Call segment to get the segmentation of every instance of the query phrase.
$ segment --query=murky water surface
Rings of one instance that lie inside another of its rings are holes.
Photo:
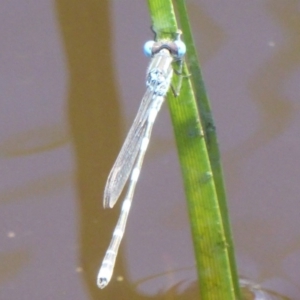
[[[109,211],[102,210],[102,193],[106,178],[136,112],[145,89],[144,80],[148,59],[142,55],[143,42],[153,37],[145,1],[55,1],[4,1],[1,6],[0,31],[1,86],[0,135],[0,206],[0,298],[4,300],[15,299],[76,299],[196,299],[194,259],[184,197],[170,121],[166,104],[158,118],[135,196],[127,230],[112,282],[104,291],[97,290],[95,281],[97,272],[117,218],[119,208]],[[300,91],[300,6],[298,1],[227,1],[223,3],[206,0],[194,1],[188,3],[194,33],[219,135],[240,273],[258,283],[264,288],[293,299],[299,299],[300,257],[299,219],[300,171],[299,165]]]

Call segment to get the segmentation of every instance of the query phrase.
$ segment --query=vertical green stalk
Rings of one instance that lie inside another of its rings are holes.
[[[177,9],[182,31],[184,32],[184,39],[187,47],[188,55],[188,66],[194,90],[201,121],[203,127],[206,140],[206,144],[207,148],[213,175],[221,213],[228,249],[230,265],[234,288],[237,299],[241,299],[240,292],[239,283],[236,263],[235,258],[234,246],[228,212],[225,187],[221,162],[220,152],[218,144],[216,129],[214,122],[208,97],[202,76],[200,65],[194,43],[188,16],[185,0],[176,0]]]
[[[208,154],[207,145],[212,145],[207,139],[216,135],[208,135],[209,123],[203,123],[205,130],[203,131],[195,98],[192,84],[190,78],[197,75],[183,77],[180,95],[175,98],[171,92],[168,93],[168,101],[175,134],[184,186],[186,196],[193,239],[201,296],[201,300],[218,300],[223,299],[230,300],[237,299],[239,294],[233,281],[235,276],[232,271],[232,254],[228,253],[232,248],[232,242],[230,236],[230,226],[223,221],[227,213],[226,205],[219,203],[218,197],[225,197],[223,181],[216,178],[222,174],[215,168],[211,169],[211,164],[215,165],[214,157],[218,154],[218,149],[210,147],[211,155]],[[173,39],[178,29],[171,0],[148,0],[148,4],[151,15],[153,27],[157,34],[157,39],[167,38]],[[174,87],[178,81],[178,77],[174,75],[173,82]],[[218,182],[218,190],[216,190],[216,182]],[[189,74],[185,66],[185,73]],[[183,28],[185,40],[185,28]],[[216,139],[212,144],[216,145]],[[197,97],[199,95],[195,89]],[[198,84],[193,82],[194,86]]]

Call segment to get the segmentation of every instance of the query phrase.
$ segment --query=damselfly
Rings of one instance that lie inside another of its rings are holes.
[[[150,137],[154,122],[164,100],[164,98],[170,87],[173,73],[172,61],[181,61],[186,51],[186,47],[180,38],[179,32],[175,40],[147,41],[144,47],[144,51],[151,59],[147,72],[146,83],[147,90],[141,102],[140,107],[133,123],[119,154],[108,177],[104,192],[104,208],[112,208],[117,201],[127,181],[129,180],[127,192],[121,208],[121,212],[109,246],[104,258],[97,277],[97,284],[99,288],[104,288],[109,282],[112,276],[118,251],[124,232],[134,192]]]

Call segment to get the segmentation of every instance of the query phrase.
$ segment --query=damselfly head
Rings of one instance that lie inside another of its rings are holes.
[[[147,41],[144,45],[144,52],[145,56],[150,57],[151,57],[159,52],[163,49],[167,49],[170,53],[171,55],[177,59],[180,59],[185,55],[186,51],[186,46],[180,37],[182,32],[178,33],[176,38],[174,41],[170,40],[151,41]]]

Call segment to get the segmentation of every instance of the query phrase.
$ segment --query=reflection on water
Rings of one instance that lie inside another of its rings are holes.
[[[33,129],[29,130],[25,130],[16,134],[12,135],[5,139],[5,138],[0,141],[0,156],[12,157],[40,153],[44,151],[48,151],[61,146],[65,144],[70,140],[70,136],[66,128],[65,124],[43,124]]]
[[[65,171],[67,172],[59,172],[52,174],[48,174],[43,177],[35,178],[31,178],[29,181],[10,188],[3,188],[0,193],[0,203],[4,204],[5,203],[11,203],[17,201],[21,201],[25,199],[41,198],[46,196],[57,192],[62,190],[68,186],[73,179],[73,176],[71,172]]]
[[[260,117],[256,122],[256,129],[253,134],[249,136],[245,142],[239,144],[237,148],[231,150],[228,154],[233,162],[239,157],[244,160],[255,151],[271,142],[285,132],[295,116],[295,112],[297,100],[289,97],[285,92],[285,85],[293,74],[299,67],[300,63],[299,38],[299,31],[300,21],[297,1],[286,3],[279,0],[269,2],[267,13],[271,15],[281,26],[280,28],[285,36],[284,43],[276,43],[270,51],[270,55],[263,62],[248,79],[247,86],[251,94],[251,99],[254,103],[259,113]],[[274,32],[273,36],[267,37],[269,40],[274,36],[279,39]]]
[[[138,291],[142,291],[151,288],[151,286],[156,286],[158,294],[184,294],[188,290],[193,290],[194,296],[199,295],[198,285],[195,285],[194,281],[194,277],[195,267],[187,267],[185,268],[177,269],[172,271],[172,270],[163,273],[150,276],[139,280],[133,283],[133,287]],[[190,280],[186,279],[190,277]],[[164,283],[162,287],[161,283]],[[191,289],[191,285],[193,288]]]
[[[199,294],[198,282],[192,281],[181,280],[176,283],[172,287],[158,291],[156,296],[161,297],[161,299],[178,299],[182,300],[187,299],[197,299]],[[264,289],[259,285],[245,278],[240,278],[240,284],[242,296],[242,300],[289,300],[290,298],[284,296],[270,290]],[[188,267],[180,270],[173,271],[168,272],[154,276],[149,277],[139,281],[134,284],[134,287],[138,290],[141,285],[149,283],[149,281],[165,281],[162,277],[173,277],[176,273],[180,272],[184,272],[193,269]],[[160,299],[159,297],[154,299]]]
[[[243,300],[288,300],[290,299],[286,297],[277,293],[264,289],[259,285],[254,283],[249,280],[245,279],[241,279],[240,281],[242,296],[243,294]]]

